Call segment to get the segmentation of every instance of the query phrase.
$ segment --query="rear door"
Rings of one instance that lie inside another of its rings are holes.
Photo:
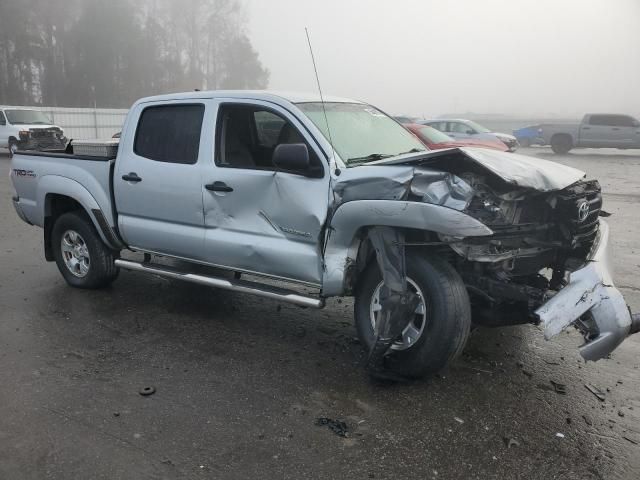
[[[139,104],[130,118],[140,118],[137,125],[127,124],[123,132],[113,181],[119,228],[126,243],[135,249],[190,259],[200,260],[203,256],[204,220],[202,201],[202,185],[199,162],[210,148],[206,135],[202,132],[207,109],[203,100]]]
[[[623,115],[614,115],[612,120],[614,124],[611,129],[611,137],[615,147],[631,147],[637,145],[640,141],[640,135],[636,134],[639,129],[636,125],[635,119],[629,116]]]
[[[615,147],[619,139],[618,134],[619,129],[617,115],[596,114],[588,117],[588,121],[582,123],[580,127],[579,142],[579,146],[600,148],[605,147]]]
[[[205,256],[207,263],[224,267],[319,285],[322,277],[322,256],[321,249],[323,230],[327,215],[329,196],[329,172],[324,155],[302,124],[292,113],[270,102],[234,100],[221,100],[216,118],[215,151],[209,162],[203,165],[205,225]],[[278,170],[272,163],[272,156],[277,144],[305,143],[310,151],[311,168],[306,172],[295,173]]]

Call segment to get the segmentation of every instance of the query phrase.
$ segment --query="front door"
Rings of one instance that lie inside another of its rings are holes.
[[[9,128],[8,127],[6,118],[3,112],[0,109],[0,148],[8,147],[8,140],[9,136],[8,132]]]
[[[139,105],[130,117],[139,119],[138,125],[127,125],[122,137],[113,181],[119,228],[126,243],[136,249],[201,261],[203,254],[204,224],[202,198],[202,184],[199,160],[207,155],[200,152],[210,151],[210,142],[206,142],[207,133],[202,133],[205,106],[201,100],[193,102],[183,101],[159,105]]]
[[[329,192],[329,173],[325,157],[299,121],[289,112],[268,102],[230,100],[220,101],[217,115],[214,156],[208,166],[203,167],[203,187],[205,234],[205,256],[208,263],[220,266],[319,285],[322,277],[322,258],[321,249],[323,229],[327,215]],[[272,156],[277,144],[305,143],[309,150],[311,162],[309,171],[295,173],[279,171],[272,162]]]

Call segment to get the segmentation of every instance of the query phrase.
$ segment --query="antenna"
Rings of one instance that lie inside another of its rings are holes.
[[[312,60],[313,65],[317,83],[319,93],[325,121],[329,138],[329,142],[332,150],[332,155],[335,162],[335,149],[333,145],[332,137],[327,115],[322,91],[315,59],[309,34],[308,28],[305,26],[305,31]],[[335,171],[336,175],[340,175],[340,171],[337,167]]]

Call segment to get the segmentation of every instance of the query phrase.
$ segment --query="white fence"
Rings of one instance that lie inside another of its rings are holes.
[[[50,118],[53,124],[60,126],[64,131],[66,137],[70,139],[85,139],[110,138],[114,134],[121,131],[124,120],[128,110],[124,109],[63,108],[55,107],[32,107],[35,109],[41,111]],[[23,108],[33,108],[31,107],[20,107]]]

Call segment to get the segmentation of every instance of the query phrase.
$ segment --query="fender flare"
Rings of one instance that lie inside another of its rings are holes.
[[[356,261],[358,250],[362,240],[357,233],[364,227],[385,226],[423,230],[456,237],[487,236],[494,234],[491,229],[476,219],[462,212],[443,206],[425,203],[389,200],[358,200],[343,204],[337,209],[332,217],[325,249],[322,294],[327,297],[343,295],[346,289],[345,283],[348,266]]]
[[[43,206],[37,211],[38,216],[35,220],[36,224],[45,227],[45,218],[50,215],[50,204],[46,201],[47,195],[54,194],[68,197],[79,203],[92,222],[101,239],[106,245],[115,250],[119,250],[123,247],[116,235],[106,221],[99,204],[89,191],[78,182],[72,179],[66,177],[55,175],[45,175],[39,179],[36,194],[36,205]]]

